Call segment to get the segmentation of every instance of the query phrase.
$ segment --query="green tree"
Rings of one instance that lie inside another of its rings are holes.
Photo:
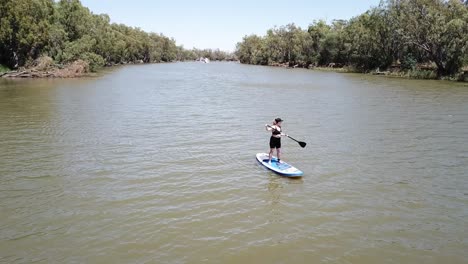
[[[244,37],[242,42],[238,43],[236,46],[236,55],[239,59],[241,63],[256,64],[262,64],[262,62],[267,65],[268,60],[263,60],[264,56],[265,55],[263,51],[264,47],[263,40],[262,38],[255,35],[252,35]]]
[[[97,40],[88,35],[86,35],[78,40],[71,42],[66,43],[63,51],[57,59],[61,62],[70,63],[76,60],[80,59],[88,62],[91,71],[95,71],[101,67],[105,64],[105,60],[99,55],[93,52],[96,46]]]
[[[366,71],[377,68],[386,68],[391,65],[394,59],[395,52],[397,49],[398,42],[393,35],[394,30],[391,22],[391,18],[386,9],[379,7],[378,8],[374,8],[359,16],[350,20],[349,25],[346,29],[347,31],[348,41],[351,45],[350,56],[350,61],[358,68]]]
[[[395,63],[401,62],[403,70],[415,69],[418,64],[433,63],[437,66],[437,75],[441,77],[458,73],[463,66],[468,64],[468,9],[466,1],[454,0],[382,0],[379,6],[370,9],[366,12],[349,20],[334,20],[330,26],[324,21],[315,21],[304,31],[292,24],[268,30],[265,37],[253,35],[246,37],[237,44],[236,54],[242,63],[263,64],[287,63],[291,66],[297,64],[302,66],[315,65],[327,65],[334,63],[351,65],[363,71],[368,71],[374,69],[385,69]]]
[[[57,7],[58,11],[58,18],[60,23],[64,28],[67,33],[68,39],[69,41],[73,41],[79,39],[85,35],[89,30],[92,26],[92,22],[91,13],[88,8],[82,6],[80,0],[60,0]]]
[[[279,30],[275,28],[276,29],[269,29],[266,36],[264,40],[264,47],[266,50],[266,55],[268,59],[266,63],[270,65],[274,63],[283,63],[286,51],[284,41],[277,32]]]
[[[280,28],[278,32],[279,35],[282,40],[282,44],[284,45],[283,49],[285,52],[284,57],[284,61],[287,62],[291,66],[296,64],[296,60],[300,57],[301,47],[301,28],[297,27],[292,23]]]
[[[167,62],[189,58],[194,58],[195,53],[177,46],[175,40],[162,34],[148,33],[138,28],[131,27],[121,24],[110,23],[110,17],[105,14],[95,15],[78,0],[0,0],[0,64],[13,68],[24,66],[27,62],[35,59],[42,55],[46,55],[54,59],[58,63],[70,63],[76,60],[81,59],[88,62],[91,70],[97,70],[101,65],[138,62]],[[223,60],[228,58],[228,54],[217,50],[204,50],[209,57],[216,60]]]
[[[16,68],[23,65],[29,60],[34,59],[39,56],[49,41],[49,33],[52,22],[54,9],[52,0],[1,0],[0,9],[0,64],[4,64],[11,68]]]
[[[457,72],[463,65],[463,59],[466,54],[468,47],[468,9],[460,1],[454,0],[445,1],[439,0],[404,0],[399,1],[389,1],[389,8],[394,8],[400,10],[398,32],[405,45],[418,49],[425,55],[427,59],[435,63],[437,67],[437,74],[439,78],[446,75],[451,75]]]

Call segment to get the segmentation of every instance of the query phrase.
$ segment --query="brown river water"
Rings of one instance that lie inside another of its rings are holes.
[[[0,80],[0,263],[380,263],[468,263],[468,85],[454,82],[409,80],[363,75],[242,65],[234,63],[175,63],[119,67],[93,78],[42,80]],[[305,172],[301,179],[285,178],[265,169],[256,162],[255,153],[268,151],[269,134],[264,128],[264,123],[271,123],[275,117],[282,117],[284,131],[294,138],[308,143],[304,149],[288,138],[282,138],[283,159]]]

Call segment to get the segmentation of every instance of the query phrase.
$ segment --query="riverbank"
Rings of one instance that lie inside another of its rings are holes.
[[[34,62],[31,66],[18,69],[19,70],[10,71],[6,68],[2,68],[3,72],[0,70],[0,78],[74,78],[85,77],[93,75],[88,62],[82,60],[78,60],[66,65],[56,64],[50,57],[41,57]],[[306,67],[297,65],[291,66],[287,64],[274,64],[265,66],[287,68],[292,69],[299,68],[320,71],[344,73],[355,73],[375,75],[390,77],[410,79],[415,79],[438,80],[437,75],[435,70],[431,69],[417,69],[406,71],[404,71],[397,69],[382,71],[377,70],[365,72],[359,70],[354,67],[346,66],[335,67],[335,66],[328,67],[322,66],[312,66]],[[462,72],[455,76],[449,77],[443,77],[441,80],[457,81],[462,82],[468,82],[468,67],[464,67]],[[133,64],[143,64],[143,62],[138,62],[136,63],[130,63],[111,65],[104,67],[112,67],[120,65]]]
[[[41,57],[36,60],[28,67],[21,68],[17,70],[2,72],[4,73],[0,73],[0,77],[5,78],[73,78],[87,76],[90,72],[90,68],[88,62],[81,60],[77,60],[70,63],[66,65],[61,65],[57,64],[49,57]]]
[[[152,64],[141,61],[131,62],[126,62],[118,64],[108,64],[104,66],[95,67],[93,68],[88,62],[81,60],[75,61],[66,65],[57,64],[49,57],[40,57],[29,66],[20,68],[16,70],[11,70],[0,65],[0,78],[10,78],[14,79],[19,78],[70,78],[76,78],[93,76],[97,73],[103,71],[105,69],[127,65],[148,64]],[[155,63],[167,63],[182,62],[180,61],[176,61],[172,62],[152,62]]]
[[[435,69],[419,68],[414,69],[406,71],[399,69],[394,69],[382,71],[378,70],[368,71],[363,71],[350,66],[339,66],[341,67],[331,66],[328,67],[324,66],[312,66],[306,67],[298,65],[290,66],[287,64],[274,64],[266,66],[276,67],[291,68],[291,69],[298,68],[308,69],[312,70],[333,72],[346,73],[357,73],[383,76],[400,78],[413,79],[438,80],[445,80],[463,82],[468,82],[468,66],[465,66],[462,71],[454,76],[446,76],[440,79],[437,78],[437,73]]]

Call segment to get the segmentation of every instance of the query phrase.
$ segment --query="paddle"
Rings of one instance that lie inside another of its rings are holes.
[[[288,135],[286,135],[287,137],[295,141],[303,148],[305,147],[307,143],[299,141]],[[278,131],[278,130],[269,125],[266,125],[269,127],[277,131]]]

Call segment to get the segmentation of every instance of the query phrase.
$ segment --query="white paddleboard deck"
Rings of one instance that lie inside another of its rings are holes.
[[[272,157],[272,159],[270,163],[268,162],[269,156],[269,154],[265,153],[257,153],[256,156],[257,161],[264,166],[269,169],[275,172],[284,176],[291,177],[299,177],[303,175],[303,172],[289,164],[281,160],[279,164],[276,157]]]

